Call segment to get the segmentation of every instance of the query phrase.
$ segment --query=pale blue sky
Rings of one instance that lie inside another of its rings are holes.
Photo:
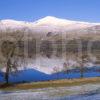
[[[73,20],[85,21],[94,22],[100,22],[100,0],[0,0],[0,19],[11,19],[20,20],[29,21],[33,21],[46,16],[53,16],[57,17],[62,18]]]

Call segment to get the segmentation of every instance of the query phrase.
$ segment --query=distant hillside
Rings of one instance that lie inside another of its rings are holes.
[[[31,82],[46,81],[54,80],[63,79],[74,79],[72,78],[76,79],[74,78],[80,78],[80,70],[78,69],[74,69],[67,71],[64,72],[64,71],[54,73],[50,74],[46,74],[40,71],[33,69],[25,69],[27,70],[22,70],[15,73],[10,73],[9,83],[10,82],[15,82],[15,83],[19,82],[17,83],[22,82],[20,83],[24,82],[22,83]],[[99,73],[100,67],[97,67],[95,66],[91,68],[87,68],[83,75],[84,75],[85,78],[90,77],[96,77],[100,76],[100,71]],[[0,73],[0,82],[4,82],[4,79],[1,75]]]

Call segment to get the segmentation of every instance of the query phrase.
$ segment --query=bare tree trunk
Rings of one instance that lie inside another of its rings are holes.
[[[84,76],[84,72],[83,65],[80,70],[80,75],[81,73],[80,77],[83,78]]]
[[[5,79],[7,85],[9,82],[9,67],[7,66],[6,68]]]
[[[83,78],[84,76],[84,64],[83,66],[84,63],[82,58],[82,62],[80,70],[80,75],[81,73],[80,77]]]
[[[7,62],[6,70],[5,75],[5,79],[7,85],[9,82],[9,76],[11,64],[11,62],[10,57]]]
[[[19,36],[14,38],[16,38],[16,41],[14,42],[6,41],[6,45],[8,49],[8,50],[6,53],[6,61],[7,59],[6,64],[6,69],[5,76],[4,77],[7,84],[9,83],[9,76],[11,68],[16,68],[17,71],[16,62],[13,63],[12,60],[14,56],[15,50],[17,47],[18,41],[19,41],[23,38],[24,34],[20,37]],[[13,44],[13,46],[11,45],[9,44]],[[16,32],[16,34],[17,34],[17,33]],[[4,48],[5,50],[5,47]],[[12,48],[10,48],[10,47],[11,47]],[[8,48],[8,47],[9,47],[9,48]]]

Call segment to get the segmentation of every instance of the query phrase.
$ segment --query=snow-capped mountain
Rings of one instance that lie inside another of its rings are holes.
[[[18,21],[9,19],[3,20],[0,21],[0,29],[5,29],[3,28],[7,29],[5,28],[14,29],[26,28],[24,27],[28,28],[32,28],[33,30],[40,29],[41,29],[41,30],[45,28],[47,30],[54,30],[51,28],[55,28],[55,32],[56,30],[57,32],[56,28],[57,30],[58,28],[58,32],[62,27],[62,31],[64,28],[64,30],[77,29],[85,28],[97,25],[100,25],[100,23],[92,23],[86,22],[74,21],[63,19],[58,18],[50,16],[47,16],[47,17],[40,19],[34,22],[32,22]]]
[[[86,22],[74,21],[63,19],[58,18],[50,16],[47,16],[47,17],[40,19],[34,22],[32,22],[18,21],[9,19],[3,20],[0,21],[0,31],[3,32],[9,32],[7,31],[13,32],[17,30],[19,31],[23,31],[28,33],[32,33],[30,34],[34,35],[35,38],[45,38],[45,36],[49,33],[47,32],[51,32],[53,36],[54,36],[61,33],[62,34],[66,34],[70,37],[76,37],[86,34],[88,37],[87,33],[88,35],[89,31],[93,31],[92,32],[93,35],[94,33],[99,31],[98,30],[96,27],[100,27],[100,23],[92,23]],[[73,35],[75,36],[72,36]]]
[[[54,25],[52,26],[64,27],[69,28],[70,26],[72,30],[73,29],[77,27],[78,28],[83,28],[91,26],[96,25],[96,23],[92,23],[84,22],[74,21],[63,19],[58,18],[50,16],[48,16],[35,22],[33,23],[37,26],[48,26],[48,25],[50,26]]]

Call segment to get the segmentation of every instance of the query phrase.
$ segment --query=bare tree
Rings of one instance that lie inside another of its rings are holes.
[[[1,48],[3,54],[6,59],[4,63],[5,63],[6,67],[5,76],[4,77],[7,84],[9,83],[9,75],[11,70],[14,69],[16,72],[17,70],[18,65],[17,60],[19,59],[15,59],[16,54],[16,50],[18,46],[18,41],[21,41],[23,37],[23,34],[16,32],[15,34],[13,33],[15,35],[11,35],[11,39],[13,36],[14,41],[10,41],[10,39],[8,40],[6,40],[2,43]]]
[[[84,76],[85,69],[85,65],[88,61],[88,57],[86,55],[82,55],[82,56],[78,58],[78,61],[80,69],[80,77],[83,78]]]
[[[66,63],[65,61],[63,64],[63,69],[64,73],[68,73],[67,74],[70,72],[68,68],[70,66],[69,62]]]
[[[59,71],[60,71],[59,67],[54,67],[53,69],[53,73],[56,73],[57,79],[59,79]]]

